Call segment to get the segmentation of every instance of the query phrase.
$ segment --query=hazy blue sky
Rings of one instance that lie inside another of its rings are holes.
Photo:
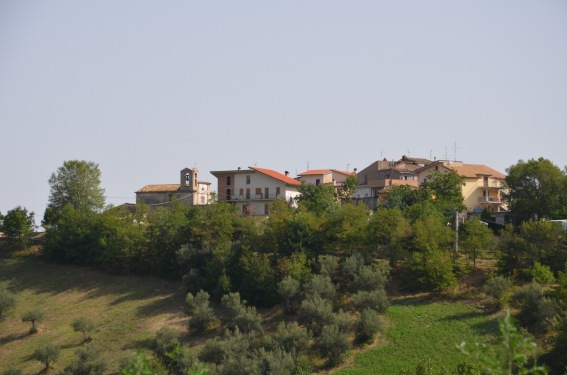
[[[35,212],[39,223],[49,195],[48,177],[67,159],[92,160],[100,165],[108,203],[135,202],[135,191],[147,184],[177,183],[181,168],[198,166],[202,179],[217,184],[210,171],[255,165],[293,174],[312,168],[362,169],[379,158],[396,159],[407,153],[416,157],[455,158],[468,163],[486,164],[502,172],[520,159],[546,157],[562,168],[567,162],[567,0],[369,1],[153,1],[1,0],[0,5],[0,211],[5,213],[19,204]]]

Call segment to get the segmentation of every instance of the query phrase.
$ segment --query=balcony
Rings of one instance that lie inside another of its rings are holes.
[[[478,203],[483,204],[499,204],[503,203],[503,201],[501,197],[495,196],[491,196],[487,197],[479,197],[478,199]]]

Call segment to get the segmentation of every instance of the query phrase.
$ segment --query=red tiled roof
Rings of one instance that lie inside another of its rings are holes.
[[[309,170],[298,174],[299,176],[318,175],[324,175],[333,172],[343,174],[349,176],[347,175],[352,175],[355,173],[353,172],[347,172],[335,169],[321,169],[319,170]]]
[[[460,176],[474,178],[480,175],[485,175],[495,177],[493,178],[505,179],[505,175],[489,167],[484,165],[468,164],[463,164],[461,165],[444,165],[447,167],[457,172]]]
[[[302,183],[297,180],[273,170],[263,168],[253,167],[248,167],[252,170],[262,173],[266,175],[284,182],[289,185],[302,185],[300,184]]]
[[[298,174],[299,176],[318,175],[324,175],[332,172],[332,170],[330,169],[321,169],[319,170],[309,170]]]
[[[171,192],[177,191],[179,190],[181,185],[179,184],[161,184],[157,185],[147,185],[142,188],[135,193],[152,193]]]

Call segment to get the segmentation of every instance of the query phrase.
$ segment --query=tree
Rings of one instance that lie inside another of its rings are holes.
[[[215,319],[214,310],[209,305],[209,300],[210,296],[206,291],[201,290],[194,296],[190,293],[187,294],[186,299],[186,304],[189,312],[192,316],[188,327],[197,331],[204,331]]]
[[[377,332],[381,331],[383,326],[378,313],[370,308],[363,309],[356,322],[355,327],[356,337],[358,341],[363,342],[367,342],[371,341],[374,336]]]
[[[16,298],[14,294],[7,290],[2,289],[1,291],[0,289],[0,322],[2,322],[5,318],[8,312],[14,308],[16,304]]]
[[[307,210],[315,213],[319,215],[326,213],[335,211],[339,206],[334,186],[329,184],[325,184],[317,185],[302,183],[298,188],[300,195],[296,198],[300,207],[303,207]]]
[[[51,363],[56,362],[59,356],[60,352],[60,347],[50,343],[46,343],[48,344],[43,344],[36,349],[33,354],[34,359],[45,364],[45,370],[48,371]]]
[[[496,238],[493,232],[478,219],[474,218],[467,221],[461,226],[461,230],[464,235],[461,241],[461,245],[471,259],[472,256],[473,262],[473,267],[476,267],[476,257],[484,252],[492,250],[496,244]]]
[[[40,309],[36,307],[35,309],[29,310],[22,314],[22,322],[31,322],[32,326],[29,331],[32,334],[37,332],[37,327],[36,329],[35,323],[43,320],[44,316],[44,312]]]
[[[107,365],[106,359],[104,357],[100,348],[95,345],[91,344],[78,349],[75,353],[75,361],[66,367],[60,375],[101,375],[105,372]]]
[[[452,217],[456,211],[461,211],[465,209],[464,200],[462,193],[462,187],[464,183],[464,178],[458,175],[456,172],[452,171],[444,173],[438,171],[434,171],[427,176],[427,181],[422,184],[422,188],[433,198],[434,205],[447,216]]]
[[[337,194],[340,199],[349,201],[351,200],[354,193],[358,184],[358,179],[356,175],[357,174],[350,174],[343,183],[341,187],[337,190]]]
[[[285,304],[285,309],[287,313],[292,313],[294,309],[293,310],[293,305],[300,293],[300,282],[290,276],[286,276],[278,285],[278,292],[283,299]]]
[[[485,344],[477,345],[474,353],[467,350],[465,341],[457,347],[466,355],[472,357],[476,360],[480,368],[482,374],[506,375],[517,374],[539,374],[543,375],[548,373],[546,367],[538,366],[536,361],[531,361],[531,357],[536,346],[532,338],[523,334],[516,328],[514,320],[510,316],[508,310],[503,318],[498,323],[500,333],[496,340],[491,344]]]
[[[74,210],[80,210],[101,211],[105,204],[104,189],[100,188],[101,178],[101,173],[98,164],[89,161],[79,160],[70,160],[65,162],[51,176],[49,180],[50,190],[49,202],[44,219],[48,225],[51,218],[63,209],[66,205],[70,205]]]
[[[509,189],[509,193],[506,197],[509,203],[510,215],[514,224],[533,219],[537,220],[545,218],[554,219],[564,219],[560,216],[567,214],[567,192],[565,188],[567,185],[567,174],[548,160],[541,157],[538,160],[531,159],[526,162],[522,160],[506,169],[507,174],[506,181]]]
[[[352,345],[351,344],[346,333],[342,332],[336,324],[329,325],[325,325],[322,329],[319,345],[319,350],[323,357],[327,357],[327,365],[334,366],[342,362]]]
[[[30,237],[35,229],[34,212],[28,212],[27,209],[18,206],[12,210],[8,211],[6,215],[0,218],[0,231],[4,232],[11,241],[17,245],[24,246],[24,247],[28,245]]]
[[[92,339],[90,335],[90,333],[94,330],[95,326],[95,323],[90,319],[86,317],[82,316],[81,317],[75,318],[72,323],[71,325],[74,331],[77,332],[82,332],[84,336],[84,342],[89,341]]]

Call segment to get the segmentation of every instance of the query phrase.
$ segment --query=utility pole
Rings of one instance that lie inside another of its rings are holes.
[[[455,222],[455,254],[458,254],[459,249],[458,246],[458,240],[459,222],[459,213],[460,212],[456,211]]]

